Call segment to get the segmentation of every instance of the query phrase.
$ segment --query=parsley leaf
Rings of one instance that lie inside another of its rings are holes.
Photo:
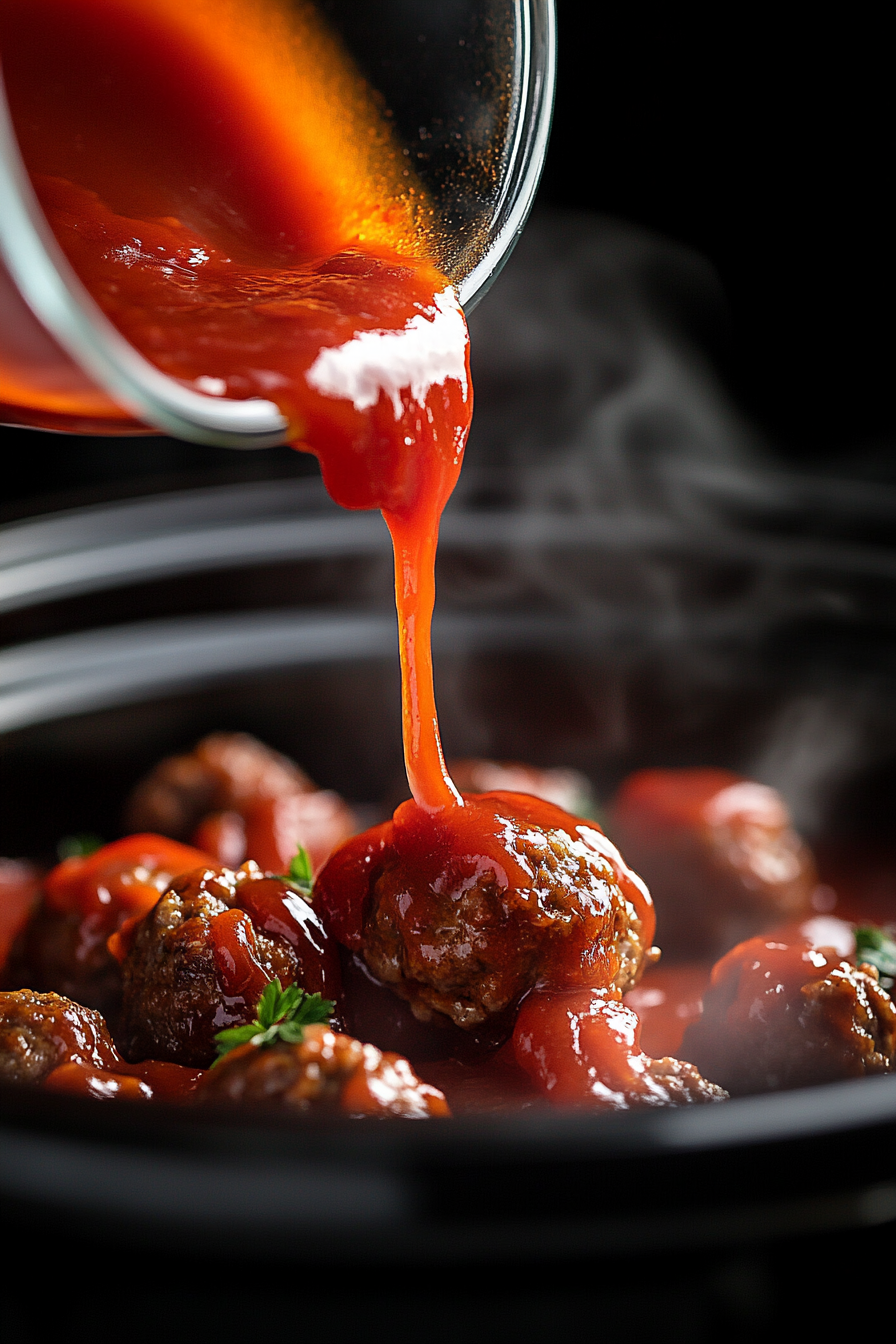
[[[75,857],[86,858],[105,845],[103,839],[92,833],[79,833],[81,834],[67,835],[60,839],[57,845],[57,852],[60,860]]]
[[[289,873],[285,874],[278,874],[279,878],[295,890],[307,900],[311,897],[313,886],[313,873],[310,857],[306,849],[300,846],[290,863]]]
[[[303,1040],[305,1025],[328,1022],[336,1004],[317,993],[309,994],[294,983],[283,989],[279,980],[275,978],[266,985],[258,1002],[255,1019],[252,1023],[219,1031],[215,1037],[218,1056],[213,1065],[238,1046],[249,1044],[262,1048],[276,1043],[297,1044]]]
[[[878,971],[882,986],[886,989],[891,989],[896,979],[896,942],[893,937],[894,930],[888,926],[869,925],[858,926],[855,931],[857,965],[863,962],[873,965]]]

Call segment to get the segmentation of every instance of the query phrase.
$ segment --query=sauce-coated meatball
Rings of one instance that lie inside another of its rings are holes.
[[[222,1029],[251,1021],[263,989],[276,976],[284,985],[296,981],[310,993],[319,992],[333,1000],[339,999],[339,971],[337,955],[313,908],[284,882],[261,872],[249,862],[237,871],[207,866],[179,877],[144,919],[123,929],[117,949],[122,961],[123,999],[119,1040],[129,1059],[153,1058],[206,1068],[215,1057],[215,1034]]]
[[[347,843],[334,855],[318,879],[315,898],[339,942],[361,955],[374,975],[408,1001],[420,1020],[442,1013],[462,1028],[473,1029],[511,1008],[536,984],[628,987],[636,981],[652,943],[653,917],[650,896],[599,829],[548,804],[519,795],[497,793],[465,797],[465,807],[430,815],[411,802],[400,805],[391,821]]]
[[[612,1111],[710,1103],[727,1099],[726,1090],[705,1078],[693,1064],[676,1058],[653,1059],[641,1049],[639,1017],[613,992],[596,993],[586,990],[561,992],[537,991],[524,1001],[514,1031],[513,1042],[517,1060],[553,1102]]]
[[[118,1056],[104,1020],[99,1013],[55,993],[38,993],[25,989],[19,991],[0,993],[0,1079],[5,1082],[40,1084],[60,1065],[72,1062],[104,1069],[114,1066]]]
[[[152,1061],[132,1066],[121,1059],[100,1013],[54,993],[39,994],[28,990],[0,994],[0,1081],[25,1083],[96,1100],[120,1099],[146,1101],[157,1098],[175,1102],[188,1097],[198,1083],[198,1072],[170,1063]]]
[[[656,905],[656,937],[666,959],[718,957],[734,944],[789,919],[796,919],[809,912],[817,878],[813,857],[792,826],[786,806],[777,791],[723,769],[643,770],[625,780],[611,807],[610,830],[626,858],[648,883]]]
[[[735,947],[714,966],[710,987],[704,994],[702,1017],[686,1029],[681,1052],[734,1095],[774,1091],[892,1071],[896,1049],[896,1006],[880,985],[873,967],[851,965],[836,948],[812,946],[808,939],[795,936],[793,941],[756,937]]]
[[[333,849],[357,829],[354,815],[340,796],[331,790],[319,790],[294,762],[245,733],[214,733],[201,740],[191,753],[165,758],[136,786],[126,807],[126,821],[130,828],[154,830],[179,839],[186,839],[232,868],[248,857],[268,871],[284,872],[300,846],[308,851],[315,872],[322,866]]]
[[[232,1051],[205,1075],[199,1093],[200,1099],[273,1104],[295,1112],[334,1111],[356,1116],[423,1118],[450,1114],[442,1092],[418,1079],[407,1060],[397,1054],[386,1053],[318,1023],[304,1028],[304,1039],[298,1044],[279,1043],[262,1049],[249,1043]]]
[[[472,794],[492,792],[508,792],[528,794],[548,802],[576,816],[590,817],[595,815],[595,802],[588,779],[577,770],[558,768],[540,768],[522,762],[506,761],[495,761],[485,758],[467,758],[448,762],[449,773],[461,794]]]
[[[126,920],[150,910],[175,876],[209,860],[206,854],[157,834],[136,834],[106,845],[89,855],[68,857],[47,874],[36,910],[15,941],[4,975],[6,985],[59,993],[100,1011],[114,1027],[120,1005],[121,979],[119,966],[108,951],[107,942]]]
[[[126,806],[126,824],[130,830],[156,831],[186,841],[206,814],[231,809],[240,813],[244,807],[261,799],[312,791],[315,786],[296,764],[249,735],[241,733],[214,733],[201,740],[191,752],[162,759],[135,788]]]

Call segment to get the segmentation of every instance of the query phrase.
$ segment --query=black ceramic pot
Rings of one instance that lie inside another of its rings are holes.
[[[14,1267],[43,1245],[88,1292],[66,1296],[69,1326],[90,1332],[104,1275],[139,1267],[140,1321],[176,1334],[185,1321],[284,1328],[294,1318],[354,1339],[374,1318],[397,1330],[403,1311],[431,1338],[539,1339],[580,1319],[661,1328],[675,1313],[684,1340],[721,1321],[734,1339],[775,1312],[783,1252],[853,1254],[866,1265],[896,1216],[896,1079],[882,1078],[685,1110],[613,1116],[541,1111],[440,1123],[296,1123],[94,1102],[8,1089],[0,1095],[0,1194]],[[519,758],[585,770],[601,797],[636,765],[720,764],[751,772],[782,788],[814,842],[886,855],[896,771],[896,709],[893,695],[896,559],[884,544],[896,504],[876,490],[734,471],[690,468],[676,505],[624,513],[457,510],[444,519],[435,638],[437,687],[448,754]],[[397,653],[387,532],[377,516],[339,513],[314,481],[281,481],[192,491],[57,514],[4,528],[0,594],[1,853],[50,856],[60,834],[87,829],[114,837],[125,792],[150,763],[214,728],[246,729],[295,756],[319,782],[374,810],[401,777]]]

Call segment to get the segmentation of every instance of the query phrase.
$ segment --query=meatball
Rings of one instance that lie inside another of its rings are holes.
[[[756,937],[735,947],[713,967],[711,983],[704,995],[702,1016],[686,1029],[681,1051],[704,1072],[736,1095],[786,1089],[892,1071],[896,1049],[896,1006],[878,982],[874,967],[849,964],[836,948],[812,946],[808,938],[795,937],[791,942]]]
[[[296,981],[309,991],[337,1000],[339,988],[338,958],[313,908],[283,881],[263,874],[251,861],[235,871],[217,867],[202,867],[179,877],[146,916],[124,927],[114,946],[122,962],[123,998],[119,1038],[124,1055],[131,1059],[152,1058],[206,1068],[215,1058],[215,1034],[222,1029],[251,1022],[264,986],[276,977],[285,985]]]
[[[103,1018],[95,1011],[54,993],[38,993],[25,989],[0,993],[0,1078],[4,1082],[40,1084],[60,1065],[74,1063],[105,1069],[112,1068],[119,1058]]]
[[[155,831],[183,840],[189,839],[205,814],[229,810],[241,812],[246,805],[263,799],[313,791],[314,785],[297,765],[249,735],[241,733],[215,733],[203,738],[189,754],[164,758],[134,789],[126,806],[127,829]]]
[[[57,992],[99,1010],[113,1024],[120,1005],[121,979],[119,967],[108,951],[107,942],[125,920],[149,910],[176,875],[208,860],[202,852],[157,835],[139,833],[102,847],[90,855],[67,858],[45,877],[43,897],[14,945],[3,978],[9,988],[27,987]]]
[[[812,854],[792,828],[786,806],[775,790],[721,769],[643,770],[626,779],[612,804],[610,822],[612,833],[627,859],[648,883],[656,903],[656,937],[666,959],[717,957],[736,943],[787,920],[796,919],[809,912],[817,878]]]
[[[408,1001],[419,1020],[442,1014],[467,1031],[510,1011],[528,990],[538,983],[628,987],[635,982],[652,946],[653,916],[649,894],[599,830],[552,805],[515,794],[495,793],[465,798],[465,806],[430,815],[409,801],[396,810],[393,820],[347,843],[335,854],[318,878],[314,896],[336,938],[352,951],[361,954],[372,974]]]
[[[284,872],[299,847],[305,847],[317,872],[334,848],[356,830],[355,816],[336,792],[317,789],[305,773],[291,761],[245,733],[216,733],[202,739],[190,754],[166,758],[136,787],[126,807],[126,823],[135,829],[152,829],[179,839],[192,839],[193,844],[233,868],[249,857],[267,871]]]
[[[336,1112],[356,1116],[423,1118],[450,1114],[442,1092],[419,1080],[407,1060],[397,1054],[390,1054],[319,1024],[305,1027],[303,1040],[297,1044],[280,1043],[260,1048],[250,1044],[236,1048],[205,1075],[199,1090],[199,1099],[273,1104],[294,1112]]]
[[[640,1025],[637,1015],[612,991],[597,993],[586,989],[561,992],[537,991],[523,1002],[515,1027],[513,1041],[517,1061],[540,1086],[549,1099],[556,1103],[612,1111],[709,1103],[727,1099],[727,1092],[701,1075],[694,1065],[675,1058],[652,1059],[640,1049]]]
[[[121,981],[119,968],[107,950],[107,940],[116,927],[117,921],[110,910],[108,919],[101,915],[85,916],[52,910],[43,899],[14,945],[3,978],[5,984],[11,987],[29,986],[42,991],[53,991],[97,1010],[113,1021],[120,1007]]]

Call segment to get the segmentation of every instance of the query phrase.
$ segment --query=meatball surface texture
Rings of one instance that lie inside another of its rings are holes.
[[[757,937],[734,947],[713,969],[710,987],[704,995],[702,1016],[686,1029],[681,1052],[734,1095],[781,1090],[893,1071],[896,1051],[896,1007],[871,966],[852,966],[835,948],[811,946],[805,939],[789,943]]]
[[[99,1013],[55,993],[38,993],[25,989],[17,991],[0,993],[0,1078],[3,1082],[40,1084],[61,1064],[74,1063],[102,1069],[112,1068],[119,1058],[105,1023]]]
[[[463,1028],[473,1029],[510,1009],[537,984],[630,987],[637,979],[652,943],[653,915],[649,894],[599,829],[550,804],[507,792],[466,797],[464,807],[431,816],[411,802],[400,805],[391,821],[345,844],[331,859],[317,881],[315,899],[337,939],[353,951],[360,952],[373,975],[407,1000],[421,1021],[441,1013]]]
[[[123,1001],[119,1036],[124,1054],[130,1059],[152,1058],[205,1068],[215,1059],[215,1034],[224,1028],[250,1023],[265,985],[276,977],[285,985],[296,981],[310,993],[318,992],[335,1001],[339,998],[339,958],[313,908],[280,879],[265,875],[249,862],[237,871],[212,867],[200,868],[177,879],[145,918],[123,929],[118,951],[122,959]]]
[[[199,1091],[199,1099],[271,1104],[296,1112],[339,1112],[354,1116],[425,1118],[450,1114],[442,1092],[418,1079],[407,1060],[396,1054],[386,1053],[318,1023],[305,1028],[303,1040],[297,1044],[278,1043],[261,1049],[249,1043],[230,1052],[205,1075]]]

